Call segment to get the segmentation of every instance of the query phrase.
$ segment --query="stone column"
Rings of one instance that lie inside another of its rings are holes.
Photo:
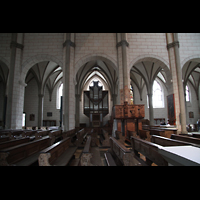
[[[150,125],[154,125],[154,118],[153,103],[153,96],[152,92],[149,92],[148,94],[149,108],[149,113]]]
[[[118,129],[117,126],[117,122],[118,124],[117,119],[114,119],[113,122],[112,135],[112,137],[116,137],[115,131]]]
[[[10,128],[14,129],[18,129],[22,128],[22,116],[23,112],[24,94],[24,89],[26,85],[24,81],[20,80],[21,66],[23,49],[24,47],[23,43],[24,39],[24,34],[22,33],[12,33],[12,37],[10,45],[11,52],[10,57],[10,64],[8,82],[8,92],[7,99],[6,120],[6,129],[10,129]]]
[[[81,116],[79,116],[80,110],[80,99],[81,95],[80,94],[76,94],[76,109],[75,110],[76,112],[75,121],[76,119],[75,123],[75,127],[79,127],[79,122],[80,124],[79,120],[80,121],[79,117]]]
[[[117,33],[117,47],[118,57],[119,75],[119,86],[120,104],[123,105],[124,103],[124,101],[127,101],[129,104],[130,102],[130,73],[128,69],[128,48],[129,44],[127,41],[127,37],[126,33]]]
[[[182,78],[182,71],[180,63],[179,47],[179,43],[177,34],[175,33],[168,33],[166,34],[167,38],[167,46],[169,57],[170,65],[172,74],[172,78],[175,101],[176,119],[176,124],[178,129],[178,133],[187,133],[186,128],[186,118],[184,94]]]
[[[43,126],[43,105],[44,95],[42,94],[38,94],[38,128],[42,126]]]
[[[113,107],[115,104],[116,106],[116,101],[117,95],[116,94],[112,94]]]
[[[74,74],[74,50],[75,46],[74,39],[74,34],[72,33],[65,33],[64,36],[64,41],[63,45],[64,51],[63,50],[64,55],[63,70],[63,121],[64,131],[67,131],[72,129],[75,128],[75,93]]]

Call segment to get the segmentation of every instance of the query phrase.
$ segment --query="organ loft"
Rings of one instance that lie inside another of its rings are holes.
[[[200,33],[195,33],[0,33],[0,166],[150,166],[200,166],[200,140]]]

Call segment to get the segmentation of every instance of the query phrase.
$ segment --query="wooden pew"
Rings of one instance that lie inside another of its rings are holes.
[[[3,149],[11,147],[25,143],[29,142],[31,140],[28,138],[29,137],[25,138],[13,140],[8,141],[0,143],[0,150]]]
[[[117,165],[122,166],[139,166],[142,164],[134,158],[134,154],[122,144],[113,137],[110,137],[110,143],[111,149],[110,147],[110,152],[113,158],[117,164]]]
[[[138,161],[140,161],[142,164],[143,165],[151,166],[152,163],[154,163],[160,166],[168,166],[168,162],[158,153],[158,148],[162,148],[162,146],[157,144],[140,139],[132,136],[131,139],[132,150],[133,150]],[[146,161],[144,162],[140,157],[140,156],[139,152],[145,156],[146,157]]]
[[[31,131],[27,130],[24,130],[22,134],[22,137],[28,137],[32,142],[35,138],[35,134],[37,133],[37,130],[29,130]]]
[[[24,137],[24,131],[22,130],[18,131],[11,131],[11,139],[15,139]]]
[[[49,136],[47,136],[43,138],[38,140],[22,144],[12,147],[0,150],[0,166],[16,165],[23,166],[28,166],[36,162],[38,158],[39,154],[42,149],[44,149],[50,145],[50,140]]]
[[[112,153],[107,152],[105,153],[104,154],[107,165],[108,166],[117,166],[111,154]]]
[[[0,133],[0,138],[2,138],[2,143],[4,140],[3,138],[5,138],[9,137],[10,138],[4,141],[10,140],[11,136],[11,134],[10,130],[1,130]]]
[[[47,136],[49,135],[50,131],[51,130],[47,130],[43,131],[37,131],[35,134],[35,140],[41,139],[42,137]]]
[[[143,130],[149,130],[151,135],[158,135],[169,138],[171,137],[171,134],[177,134],[177,129],[175,128],[170,128],[172,127],[167,128],[166,126],[156,126],[144,125],[142,126]]]
[[[0,143],[5,142],[10,140],[10,137],[8,136],[1,136],[0,139]]]
[[[41,151],[39,156],[38,159],[39,166],[53,166],[51,165],[60,166],[66,166],[72,158],[76,158],[74,156],[74,154],[77,149],[77,147],[70,147],[70,140],[72,140],[68,137],[46,148]]]
[[[185,136],[172,134],[171,137],[171,139],[173,139],[187,142],[195,144],[200,145],[200,139],[198,138],[189,137]]]
[[[200,138],[200,134],[193,133],[191,134],[180,134],[178,135],[184,136],[198,138]]]
[[[62,130],[52,130],[49,134],[49,135],[51,139],[51,145],[57,142],[58,141],[63,139],[63,137]]]
[[[178,146],[191,145],[191,143],[181,141],[167,138],[165,137],[154,135],[152,135],[151,140],[151,142],[156,143],[154,144],[158,144],[162,146]]]
[[[196,138],[200,138],[200,134],[193,133],[192,136]]]
[[[131,141],[130,140],[131,136],[138,137],[139,139],[139,136],[138,136],[136,131],[133,131],[127,130],[127,136],[125,140],[126,143],[127,141],[130,145]]]
[[[75,141],[76,143],[77,137],[77,133],[78,129],[72,129],[68,131],[63,131],[62,134],[63,138],[64,138],[70,137],[71,141],[70,139],[70,146],[76,146]]]
[[[83,149],[80,161],[80,166],[93,166],[93,164],[91,162],[92,155],[91,150],[91,137],[90,135],[87,139],[84,149]]]
[[[151,141],[151,137],[150,132],[149,130],[140,130],[138,131],[139,133],[140,138],[146,140],[150,142]]]
[[[104,139],[103,141],[102,139],[102,146],[106,147],[110,147],[109,136],[109,135],[108,131],[107,131],[102,128],[102,132]]]
[[[154,128],[152,128],[149,130],[151,135],[154,135],[165,136],[165,131],[160,129]]]
[[[84,128],[80,130],[79,130],[76,135],[77,139],[76,138],[75,144],[76,146],[80,146],[82,144],[84,137],[84,136],[88,134],[88,132],[86,132]]]

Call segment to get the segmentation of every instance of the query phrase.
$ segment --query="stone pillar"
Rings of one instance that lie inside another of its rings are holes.
[[[116,94],[112,94],[113,107],[115,104],[116,106],[116,101],[117,95]]]
[[[63,52],[64,54],[63,59],[64,57],[63,68],[63,121],[64,131],[67,131],[75,128],[75,93],[74,74],[74,50],[75,46],[74,39],[74,33],[65,33],[64,36],[64,41],[63,46],[64,50]]]
[[[178,129],[178,133],[187,133],[186,128],[186,118],[184,94],[182,78],[182,71],[180,63],[179,47],[179,43],[177,34],[175,33],[168,33],[166,34],[167,38],[167,47],[169,56],[170,66],[172,74],[172,78],[175,101],[176,119],[176,124]]]
[[[118,58],[119,76],[119,88],[120,104],[123,105],[126,100],[129,104],[130,102],[130,73],[128,69],[128,48],[129,44],[127,41],[127,37],[126,33],[117,33],[117,46]]]
[[[149,108],[149,113],[150,125],[154,125],[154,118],[153,103],[153,96],[152,92],[149,92],[148,94]]]
[[[44,126],[43,125],[43,105],[44,95],[42,94],[38,94],[38,127]]]
[[[79,117],[81,116],[79,116],[80,110],[80,99],[81,95],[80,94],[76,94],[76,109],[75,110],[76,112],[75,121],[76,119],[75,123],[75,127],[79,127],[79,122],[80,124],[79,120],[80,121]]]
[[[24,45],[23,44],[24,38],[24,34],[22,33],[12,33],[12,37],[10,45],[11,52],[10,57],[10,64],[8,82],[8,92],[7,99],[6,120],[6,129],[11,129],[9,128],[16,129],[21,129],[22,127],[22,116],[23,112],[24,94],[24,89],[26,85],[23,81],[20,80],[21,67],[22,63],[22,57]]]
[[[115,131],[118,129],[117,126],[118,123],[116,118],[115,120],[114,118],[113,122],[112,135],[112,137],[116,137]]]

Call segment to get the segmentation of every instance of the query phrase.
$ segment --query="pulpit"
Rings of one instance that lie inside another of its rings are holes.
[[[117,122],[121,122],[121,129],[122,135],[127,136],[127,130],[131,131],[135,131],[139,135],[138,130],[142,130],[142,123],[141,118],[142,120],[145,116],[145,109],[143,104],[128,105],[128,101],[127,103],[125,100],[124,105],[117,105],[113,106],[112,116],[114,120],[115,119],[119,121]]]

